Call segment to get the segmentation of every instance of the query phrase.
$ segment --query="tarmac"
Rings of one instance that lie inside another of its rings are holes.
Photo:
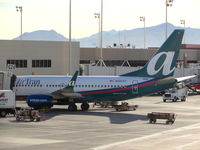
[[[57,149],[62,150],[121,150],[148,150],[152,149],[157,150],[199,150],[200,144],[200,96],[196,95],[188,97],[186,102],[174,102],[168,101],[164,103],[161,96],[156,96],[142,97],[130,100],[129,103],[139,105],[136,111],[125,111],[117,112],[112,108],[100,108],[99,106],[93,107],[87,112],[80,111],[72,112],[67,111],[67,106],[56,106],[49,112],[40,114],[43,121],[37,122],[32,122],[28,121],[22,122],[17,122],[14,116],[9,116],[5,118],[0,118],[0,150],[36,150],[34,149],[43,150],[53,150]],[[168,112],[175,113],[177,116],[174,125],[167,125],[164,120],[158,120],[156,124],[150,124],[147,118],[147,113],[151,112]],[[17,106],[24,106],[25,104],[18,102]]]

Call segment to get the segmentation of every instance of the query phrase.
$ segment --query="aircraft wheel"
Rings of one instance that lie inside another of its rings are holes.
[[[86,102],[85,102],[81,104],[81,107],[82,111],[87,111],[89,108],[89,104]]]
[[[171,101],[176,102],[178,99],[178,97],[173,97],[175,98]]]
[[[182,101],[186,101],[186,97],[185,96],[180,100]]]
[[[0,116],[2,117],[6,117],[7,113],[7,112],[3,110],[3,111],[0,112]]]
[[[73,104],[69,104],[68,109],[70,111],[77,111],[77,105],[76,107],[75,103],[71,103]]]

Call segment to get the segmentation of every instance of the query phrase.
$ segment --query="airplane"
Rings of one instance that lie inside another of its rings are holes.
[[[36,75],[24,76],[17,76],[15,85],[16,97],[26,97],[28,105],[35,108],[42,107],[51,107],[55,104],[62,105],[68,105],[68,111],[76,111],[77,109],[76,103],[82,103],[80,108],[84,111],[89,110],[89,102],[112,101],[120,101],[134,98],[159,92],[174,87],[176,83],[186,79],[193,78],[195,76],[190,76],[182,78],[177,78],[173,77],[174,72],[184,32],[182,29],[178,29],[173,31],[173,32],[160,48],[158,49],[145,66],[138,70],[128,73],[117,76],[78,76],[78,72],[77,70],[73,76],[40,76]]]

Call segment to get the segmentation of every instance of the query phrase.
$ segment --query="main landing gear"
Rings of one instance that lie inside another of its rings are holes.
[[[83,111],[87,111],[89,108],[89,104],[87,102],[83,102],[81,105],[82,112]]]
[[[77,107],[75,103],[73,102],[69,104],[68,109],[70,111],[77,111]]]
[[[77,105],[73,102],[71,102],[68,107],[68,110],[71,111],[77,111]],[[83,102],[81,105],[82,112],[83,111],[87,111],[89,108],[89,104],[87,102]]]

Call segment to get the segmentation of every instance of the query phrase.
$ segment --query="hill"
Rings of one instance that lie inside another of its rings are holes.
[[[138,48],[143,48],[144,43],[143,42],[144,36],[143,32],[143,28],[137,28],[135,29],[118,31],[114,30],[106,31],[103,32],[103,46],[113,46],[114,43],[118,44],[117,45],[121,44],[125,45],[129,44]],[[146,27],[146,47],[155,47],[159,46],[164,42],[165,38],[165,25],[164,23],[159,25],[148,27]],[[39,30],[32,32],[23,34],[23,40],[31,40],[52,41],[67,41],[68,39],[62,35],[53,30],[48,31],[46,30]],[[185,38],[186,44],[200,44],[200,29],[188,28],[186,28],[185,33]],[[99,34],[98,33],[91,35],[91,36],[78,39],[72,39],[75,41],[80,41],[80,46],[83,47],[94,47],[98,46],[98,40]],[[178,27],[171,24],[168,24],[168,35],[175,29],[179,29],[182,27]],[[18,40],[21,38],[19,37],[12,39],[14,40]]]

